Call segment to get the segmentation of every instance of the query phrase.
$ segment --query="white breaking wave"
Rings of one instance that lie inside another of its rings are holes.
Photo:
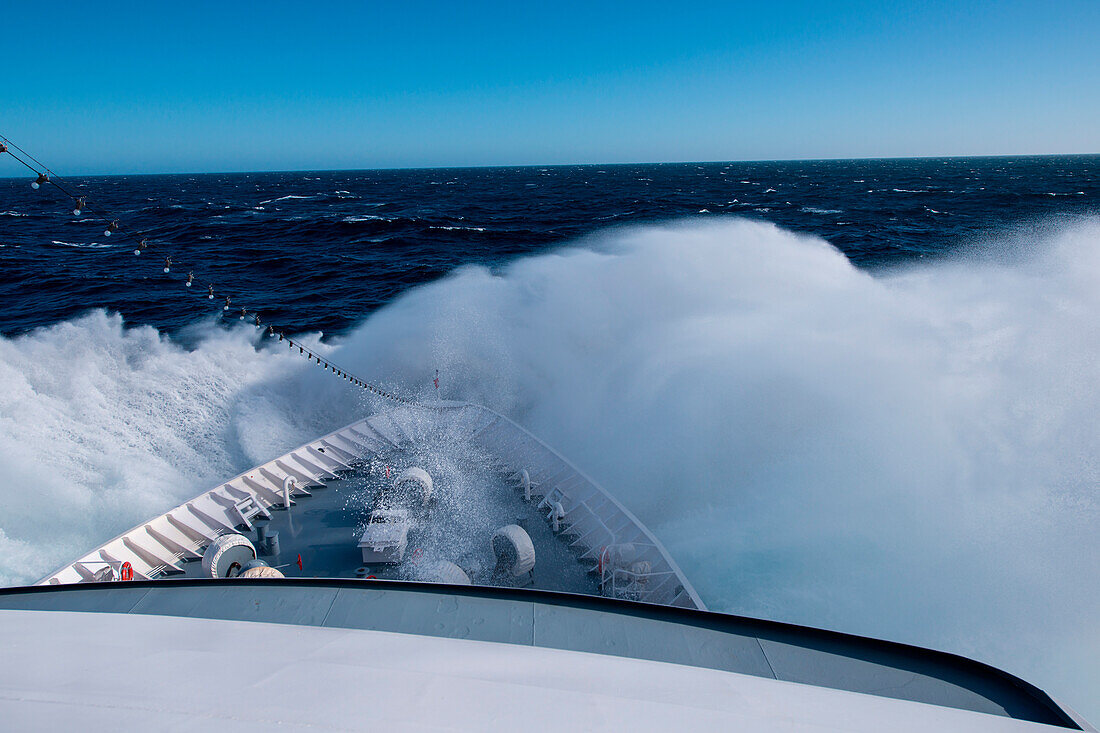
[[[623,501],[663,540],[711,607],[900,640],[972,655],[1022,675],[1096,719],[1087,705],[1100,681],[1098,504],[1100,308],[1100,226],[1095,222],[974,249],[998,254],[868,274],[822,240],[754,221],[722,220],[615,230],[572,249],[521,259],[498,271],[471,266],[396,299],[343,340],[333,358],[362,375],[428,390],[438,367],[445,397],[475,400],[508,413],[570,457]],[[248,330],[210,331],[190,352],[147,328],[125,330],[117,317],[99,313],[0,342],[0,569],[4,582],[28,582],[111,536],[251,465],[366,412],[367,404],[348,404],[346,387]]]
[[[340,220],[346,223],[358,223],[372,221],[379,221],[390,222],[397,221],[399,218],[365,214],[363,215],[352,215],[344,217]]]
[[[209,334],[189,352],[148,327],[125,329],[119,316],[97,312],[14,338],[0,338],[0,541],[0,584],[30,583],[104,541],[293,444],[301,443],[329,424],[328,409],[339,415],[342,400],[328,401],[324,375],[309,371],[302,359],[280,349],[256,350],[261,341],[251,327],[222,332],[209,325],[195,326]],[[320,394],[322,407],[314,412],[306,408]]]
[[[110,244],[93,242],[81,243],[74,243],[56,240],[51,240],[52,244],[59,245],[80,248],[89,248],[93,249],[102,248],[108,248],[112,246]]]
[[[304,195],[287,195],[284,196],[259,202],[261,204],[267,204],[285,200],[300,199],[309,199],[317,197],[313,195],[306,196]]]

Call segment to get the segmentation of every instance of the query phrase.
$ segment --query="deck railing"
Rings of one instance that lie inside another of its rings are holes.
[[[657,539],[618,501],[549,446],[503,415],[473,403],[444,402],[396,407],[351,424],[272,459],[116,537],[39,581],[41,585],[117,579],[122,568],[138,579],[153,579],[183,572],[183,562],[199,558],[206,547],[220,535],[250,527],[249,518],[285,503],[284,483],[289,482],[295,495],[304,495],[358,461],[409,446],[427,431],[446,426],[494,454],[501,469],[516,473],[526,470],[542,509],[560,504],[559,532],[589,570],[598,576],[605,594],[653,603],[703,609],[702,601]],[[632,547],[629,563],[612,569],[610,548]],[[617,576],[604,577],[611,570],[623,571]]]

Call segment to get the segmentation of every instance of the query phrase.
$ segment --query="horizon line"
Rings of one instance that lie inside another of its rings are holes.
[[[892,156],[856,157],[769,158],[734,160],[637,161],[623,162],[505,164],[414,166],[401,166],[353,168],[307,168],[158,172],[135,173],[131,172],[66,174],[66,177],[170,176],[317,173],[416,171],[452,170],[481,170],[504,169],[644,166],[671,165],[703,165],[769,163],[860,162],[928,160],[998,159],[1007,158],[1100,157],[1100,152],[1083,153],[1022,153],[1000,154]],[[0,180],[20,179],[25,176],[0,176]],[[45,170],[62,177],[51,168]]]

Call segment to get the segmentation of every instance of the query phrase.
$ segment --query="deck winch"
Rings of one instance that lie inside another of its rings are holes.
[[[431,500],[434,486],[432,478],[425,469],[417,467],[410,467],[401,473],[394,482],[394,487],[400,492],[407,492],[410,498],[416,498],[420,504],[426,506]]]
[[[535,565],[535,551],[533,543],[526,530],[516,524],[510,524],[502,527],[495,531],[491,540],[491,546],[497,561],[497,574],[508,575],[514,578],[520,578],[531,573]]]
[[[256,559],[257,555],[256,549],[249,539],[240,534],[234,533],[228,533],[220,536],[213,540],[203,553],[202,560],[203,576],[216,578],[237,577],[247,563]]]

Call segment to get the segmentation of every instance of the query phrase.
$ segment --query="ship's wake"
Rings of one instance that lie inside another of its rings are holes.
[[[610,231],[568,250],[519,260],[497,272],[471,267],[408,293],[372,316],[337,347],[336,360],[368,378],[381,375],[431,396],[431,376],[439,368],[444,397],[477,401],[509,414],[570,458],[631,508],[662,539],[712,608],[822,626],[957,651],[1006,667],[1081,705],[1100,684],[1099,506],[1100,225],[1094,222],[968,247],[980,256],[869,274],[824,242],[755,222],[727,220]],[[70,558],[252,464],[359,416],[370,407],[362,396],[252,332],[195,325],[195,347],[186,349],[147,328],[126,329],[115,315],[93,314],[0,343],[0,581],[29,583]]]

